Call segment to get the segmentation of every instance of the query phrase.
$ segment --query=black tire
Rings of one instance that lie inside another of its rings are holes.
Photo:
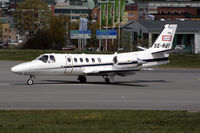
[[[87,81],[86,77],[84,76],[79,76],[78,79],[81,83],[86,83]]]
[[[33,83],[34,83],[32,79],[28,79],[27,82],[28,85],[33,85]]]
[[[105,81],[106,83],[110,83],[110,82],[109,78],[106,78]]]

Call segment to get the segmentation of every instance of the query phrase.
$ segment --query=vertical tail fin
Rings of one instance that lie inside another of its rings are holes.
[[[155,42],[149,49],[152,53],[156,53],[165,52],[171,50],[172,48],[173,41],[177,27],[177,24],[166,24],[165,27]]]

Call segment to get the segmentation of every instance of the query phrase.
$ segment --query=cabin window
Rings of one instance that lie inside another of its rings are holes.
[[[77,58],[74,58],[74,62],[77,62]]]
[[[69,61],[67,62],[71,62],[71,59],[70,58],[66,59]]]
[[[85,62],[89,62],[89,59],[88,58],[84,59],[87,61]]]
[[[97,59],[99,63],[101,63],[101,59],[99,58]]]
[[[95,63],[95,59],[93,58],[92,57],[92,62]]]
[[[83,60],[84,59],[80,58],[80,62],[83,62]]]
[[[55,57],[52,55],[50,55],[50,59],[53,64],[55,61]]]
[[[37,60],[40,60],[45,63],[48,61],[48,55],[44,55]]]

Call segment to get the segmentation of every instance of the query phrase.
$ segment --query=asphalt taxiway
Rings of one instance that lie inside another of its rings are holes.
[[[0,109],[123,109],[146,110],[181,110],[200,111],[200,69],[157,69],[149,71],[141,71],[134,75],[125,77],[116,77],[116,82],[109,84],[105,83],[102,77],[88,77],[88,83],[82,84],[77,81],[77,77],[59,76],[52,76],[54,77],[46,76],[36,77],[35,84],[30,86],[26,84],[28,76],[17,75],[11,72],[9,68],[21,62],[7,61],[0,61]]]

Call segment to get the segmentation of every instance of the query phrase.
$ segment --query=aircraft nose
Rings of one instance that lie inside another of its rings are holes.
[[[11,71],[15,73],[20,73],[21,70],[19,66],[15,66],[11,68]]]
[[[22,74],[23,75],[27,73],[28,71],[29,73],[29,67],[30,69],[32,64],[29,62],[25,63],[19,64],[11,68],[11,70],[13,73]]]

